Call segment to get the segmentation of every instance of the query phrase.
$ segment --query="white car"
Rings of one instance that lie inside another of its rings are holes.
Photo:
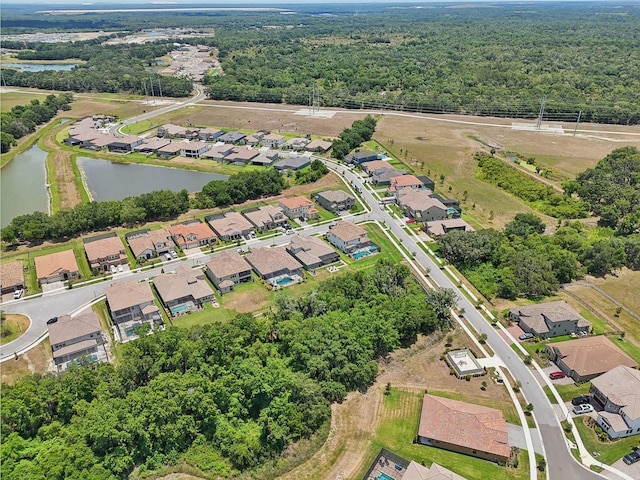
[[[175,250],[171,250],[169,253],[173,259],[179,258],[178,257],[178,256]]]
[[[122,265],[118,265],[117,270],[118,268],[118,272],[123,272],[123,267]]]
[[[577,405],[573,407],[573,413],[577,415],[593,412],[593,407],[589,404],[580,404],[582,405]]]
[[[117,272],[117,267],[113,265],[111,265],[110,269],[112,274],[116,274]]]
[[[24,290],[22,289],[18,289],[14,291],[13,299],[20,299],[23,294]]]

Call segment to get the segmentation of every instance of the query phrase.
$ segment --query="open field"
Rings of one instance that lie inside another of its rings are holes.
[[[27,352],[20,356],[18,360],[9,360],[1,364],[0,371],[0,379],[2,383],[14,384],[20,378],[29,374],[40,373],[45,374],[53,363],[49,338]]]
[[[601,452],[597,459],[602,462],[609,465],[631,452],[631,447],[639,445],[637,436],[633,436],[613,441],[603,442],[599,441],[594,431],[584,423],[584,419],[589,418],[588,416],[584,416],[580,419],[575,419],[576,426],[588,452]]]

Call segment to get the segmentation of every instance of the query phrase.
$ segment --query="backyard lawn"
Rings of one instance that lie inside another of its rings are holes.
[[[613,441],[601,442],[594,431],[584,423],[583,419],[590,417],[584,417],[581,419],[576,419],[575,423],[586,448],[589,453],[598,452],[597,459],[609,465],[615,462],[630,452],[633,446],[638,446],[640,442],[640,437],[637,435]]]

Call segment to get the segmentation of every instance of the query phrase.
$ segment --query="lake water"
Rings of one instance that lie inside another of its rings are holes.
[[[77,157],[77,163],[84,176],[86,184],[93,199],[97,201],[120,200],[130,196],[136,196],[156,190],[166,189],[176,191],[186,189],[190,192],[196,192],[201,190],[203,186],[212,180],[224,180],[229,179],[227,175],[204,172],[199,172],[166,167],[134,164],[122,164],[86,157]]]
[[[2,66],[8,68],[19,69],[26,72],[39,72],[48,70],[61,71],[70,71],[79,64],[60,64],[54,63],[48,64],[38,64],[16,63],[3,63]]]
[[[45,184],[46,180],[45,161],[48,154],[35,145],[28,150],[15,156],[10,162],[1,169],[0,176],[0,225],[3,227],[9,224],[14,217],[39,211],[48,212],[48,196]]]

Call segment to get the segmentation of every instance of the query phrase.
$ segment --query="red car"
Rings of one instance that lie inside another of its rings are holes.
[[[407,225],[408,224],[414,223],[417,221],[413,218],[410,218],[406,220]]]
[[[553,380],[564,378],[566,376],[564,372],[560,371],[556,371],[550,373],[549,377]]]

